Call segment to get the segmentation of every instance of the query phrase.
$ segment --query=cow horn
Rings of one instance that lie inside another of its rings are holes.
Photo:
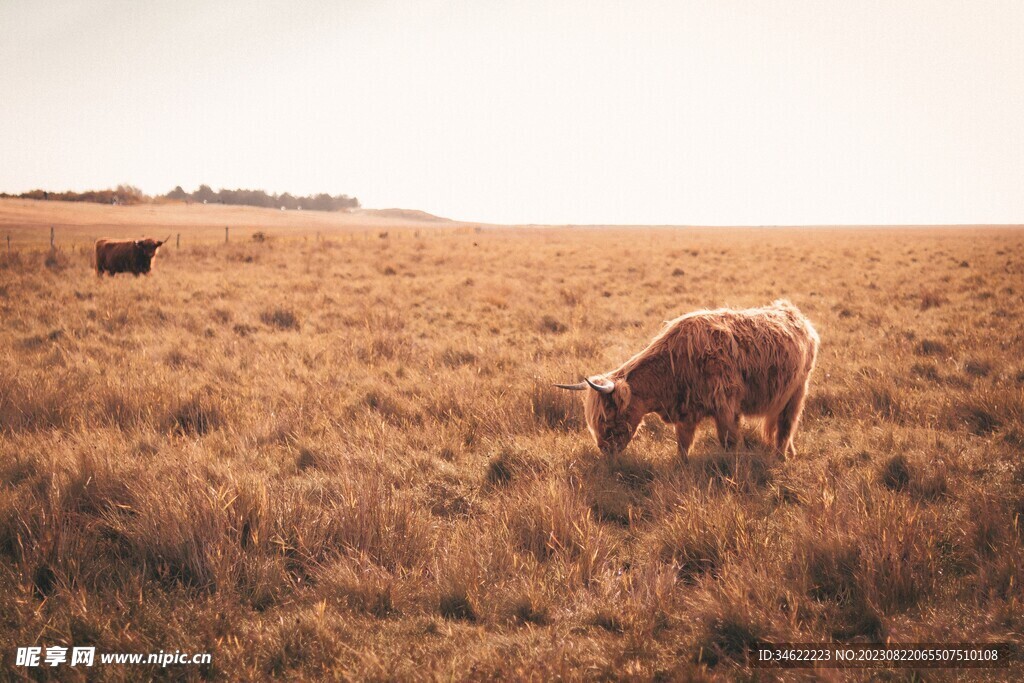
[[[605,378],[600,378],[596,381],[592,381],[590,378],[586,378],[585,382],[593,389],[598,392],[604,394],[609,394],[613,392],[615,387],[614,383],[612,381]]]
[[[553,386],[573,391],[581,391],[587,389],[588,385],[589,384],[585,381],[574,384],[554,384]]]
[[[159,242],[160,246],[161,245],[167,242],[169,239],[171,235],[169,234],[165,239]]]

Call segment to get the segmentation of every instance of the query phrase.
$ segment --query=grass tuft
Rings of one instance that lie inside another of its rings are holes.
[[[920,295],[920,310],[925,311],[934,308],[936,308],[948,302],[948,299],[939,292],[932,290],[925,290]]]
[[[880,473],[880,479],[883,485],[887,488],[894,491],[904,491],[911,482],[911,474],[907,460],[903,455],[895,455],[887,460]]]
[[[524,624],[528,623],[540,626],[545,626],[551,623],[552,620],[548,606],[537,601],[536,599],[529,596],[523,596],[514,601],[511,606],[511,610],[512,618],[518,623]]]
[[[720,501],[716,499],[690,500],[676,509],[675,515],[663,524],[658,534],[657,553],[660,560],[671,564],[675,570],[679,579],[685,582],[693,582],[704,575],[716,576],[729,556],[745,539],[746,520],[730,498]]]
[[[476,621],[477,614],[469,597],[464,589],[452,589],[441,596],[438,607],[440,614],[446,619],[453,620]]]
[[[948,347],[943,343],[939,341],[928,339],[923,339],[915,346],[915,351],[918,355],[925,356],[943,356],[948,355],[949,351]]]
[[[70,267],[71,260],[67,254],[61,249],[57,247],[51,247],[45,256],[43,262],[46,268],[52,271],[59,272],[66,270]]]
[[[224,418],[219,406],[207,393],[197,393],[179,402],[171,416],[173,429],[182,435],[191,436],[202,436],[217,428],[223,424]]]
[[[263,311],[260,316],[261,321],[266,325],[281,330],[298,330],[300,326],[299,318],[295,312],[289,308],[276,307]]]
[[[539,322],[539,327],[540,331],[555,334],[563,334],[568,330],[568,326],[553,316],[549,315],[544,315]]]
[[[620,618],[614,614],[606,610],[599,610],[593,614],[591,621],[594,625],[602,629],[611,633],[621,634],[624,630],[623,624]]]
[[[698,644],[697,662],[714,667],[728,660],[742,664],[747,662],[752,651],[756,646],[764,641],[767,630],[761,622],[746,610],[730,605],[704,618],[701,634]]]
[[[583,422],[580,416],[582,409],[574,395],[563,390],[543,385],[534,387],[531,403],[532,413],[539,426],[546,429],[565,430],[574,430],[580,428]]]

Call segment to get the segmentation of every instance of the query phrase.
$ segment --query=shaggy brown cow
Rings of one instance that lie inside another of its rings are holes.
[[[136,276],[149,273],[152,266],[152,261],[161,245],[167,241],[169,237],[162,241],[157,241],[151,238],[140,240],[115,240],[101,239],[96,242],[96,265],[97,275],[101,277],[105,270],[111,276],[121,272],[128,272]]]
[[[628,444],[646,413],[656,413],[667,423],[675,424],[679,454],[686,457],[699,422],[708,416],[715,420],[719,439],[723,446],[738,443],[740,415],[764,416],[764,434],[780,456],[795,455],[792,439],[798,423],[820,340],[809,320],[791,303],[781,299],[766,307],[743,310],[723,309],[693,312],[668,322],[664,330],[642,351],[610,373],[590,377],[577,385],[555,385],[569,390],[590,390],[584,398],[586,420],[600,450],[607,455],[618,453]]]

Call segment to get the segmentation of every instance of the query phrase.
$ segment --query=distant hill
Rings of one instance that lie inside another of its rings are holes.
[[[377,217],[416,221],[437,222],[453,222],[451,219],[434,215],[423,211],[410,209],[388,208],[390,209],[358,209],[352,210],[348,213],[355,214],[360,214]]]
[[[15,244],[48,243],[50,226],[55,226],[58,241],[86,241],[102,237],[136,237],[140,235],[155,235],[161,238],[170,233],[210,239],[223,239],[225,225],[230,227],[232,236],[242,239],[257,231],[272,235],[307,235],[400,229],[449,229],[473,225],[438,217],[422,211],[409,209],[354,209],[335,211],[286,210],[236,205],[191,203],[168,201],[123,206],[94,203],[5,198],[0,200],[0,236],[11,236]]]

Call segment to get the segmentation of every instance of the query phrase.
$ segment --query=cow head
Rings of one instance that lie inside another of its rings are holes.
[[[615,455],[622,451],[629,443],[643,418],[643,413],[632,399],[631,388],[625,379],[611,379],[601,376],[594,376],[574,385],[558,384],[554,386],[575,391],[586,391],[584,402],[585,415],[588,427],[600,450],[606,455]]]
[[[142,239],[134,242],[136,262],[136,269],[140,272],[146,273],[150,272],[152,260],[155,256],[158,250],[167,240],[157,241],[151,238]]]

